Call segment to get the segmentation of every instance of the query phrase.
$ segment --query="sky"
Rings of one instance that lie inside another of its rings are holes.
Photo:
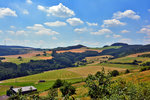
[[[85,45],[89,47],[101,47],[105,45],[109,45],[116,42],[119,42],[131,44],[150,44],[150,0],[0,0],[0,45],[16,45],[33,47],[38,48],[51,48],[68,46],[80,44]]]

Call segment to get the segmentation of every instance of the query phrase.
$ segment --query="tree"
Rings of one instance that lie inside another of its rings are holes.
[[[113,70],[111,73],[111,77],[112,75],[114,77],[119,75],[119,72],[117,70]]]
[[[75,90],[75,86],[74,88],[70,83],[65,82],[64,85],[60,88],[60,92],[61,91],[63,96],[70,96],[74,94],[75,94],[76,88]]]
[[[57,79],[53,85],[52,87],[54,88],[58,88],[62,86],[63,86],[63,81],[59,79]]]
[[[111,83],[110,79],[111,75],[109,74],[105,74],[104,67],[101,72],[97,72],[95,76],[91,76],[86,79],[86,85],[89,89],[89,93],[88,91],[89,96],[93,99],[104,98],[102,97],[109,96],[110,95],[108,87],[109,87]],[[94,77],[95,79],[93,82]]]
[[[50,88],[50,90],[48,92],[48,100],[55,100],[55,97],[59,96],[58,95],[58,93],[57,88],[53,89],[55,88]]]
[[[22,61],[22,57],[20,56],[16,59],[20,59],[18,60]]]

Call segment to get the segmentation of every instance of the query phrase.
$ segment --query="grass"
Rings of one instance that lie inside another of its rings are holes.
[[[101,50],[114,49],[118,49],[122,47],[123,46],[109,46],[109,47],[97,48],[89,48],[92,49],[97,50]]]
[[[140,67],[136,65],[132,65],[122,64],[113,64],[107,63],[103,63],[101,64],[96,64],[99,65],[108,67],[119,68],[132,69],[138,69]]]
[[[22,58],[22,60],[15,58],[10,57],[6,57],[6,61],[9,62],[16,63],[18,65],[22,63],[27,63],[31,61],[29,60],[42,60],[38,57],[34,57],[26,58]]]
[[[29,86],[33,86],[37,88],[37,90],[41,92],[46,90],[50,88],[50,86],[51,88],[55,81],[56,80],[54,80],[50,81],[47,81],[42,83],[34,82],[12,82],[4,83],[0,83],[0,96],[3,95],[7,94],[6,93],[6,90],[8,90],[10,86],[19,87]],[[68,79],[64,81],[66,81],[73,84],[76,83],[82,82],[84,79],[80,78],[76,78],[74,79]]]
[[[57,70],[49,71],[42,73],[28,76],[16,78],[14,79],[5,80],[4,82],[38,82],[40,80],[44,80],[49,81],[59,79],[66,79],[77,78],[81,77],[79,74],[65,70],[66,69],[60,69],[62,70]]]

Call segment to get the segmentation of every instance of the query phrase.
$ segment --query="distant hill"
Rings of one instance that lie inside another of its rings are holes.
[[[23,54],[27,53],[34,50],[41,50],[39,49],[34,48],[30,47],[18,46],[10,46],[0,45],[0,56],[10,55]]]
[[[128,44],[124,43],[115,43],[110,46],[128,46]]]
[[[132,54],[144,52],[149,52],[150,50],[150,45],[132,45],[116,43],[117,44],[112,44],[115,45],[122,45],[122,47],[117,49],[110,49],[104,50],[99,54],[102,55],[111,55],[115,57],[116,58],[126,56]]]
[[[58,51],[65,50],[78,49],[85,47],[86,49],[87,47],[83,45],[78,44],[80,45],[71,46],[65,47],[58,47],[51,50],[55,50]]]

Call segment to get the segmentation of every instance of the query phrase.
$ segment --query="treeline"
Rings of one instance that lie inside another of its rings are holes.
[[[150,51],[150,45],[143,45],[145,46],[141,45],[125,45],[120,48],[116,49],[109,49],[105,50],[99,54],[102,55],[111,55],[115,57],[113,58],[117,58],[125,56],[132,54],[144,52],[146,52]]]
[[[51,50],[55,50],[58,51],[65,50],[78,49],[83,47],[87,47],[86,46],[80,45],[76,45],[74,46],[62,47],[58,47]]]
[[[51,54],[53,55],[53,59],[49,60],[35,60],[37,61],[32,60],[28,63],[23,63],[19,65],[13,64],[15,63],[4,62],[0,62],[0,80],[2,80],[18,77],[23,76],[30,75],[43,72],[46,71],[52,70],[65,68],[70,67],[76,67],[75,62],[79,61],[85,58],[86,57],[94,56],[98,56],[99,54],[98,52],[94,51],[88,51],[81,53],[74,53],[70,52],[60,53],[58,55],[55,51]]]
[[[32,48],[28,47],[16,46],[6,46],[0,45],[0,56],[10,55],[23,54],[27,53],[34,50],[42,50],[40,49]]]

